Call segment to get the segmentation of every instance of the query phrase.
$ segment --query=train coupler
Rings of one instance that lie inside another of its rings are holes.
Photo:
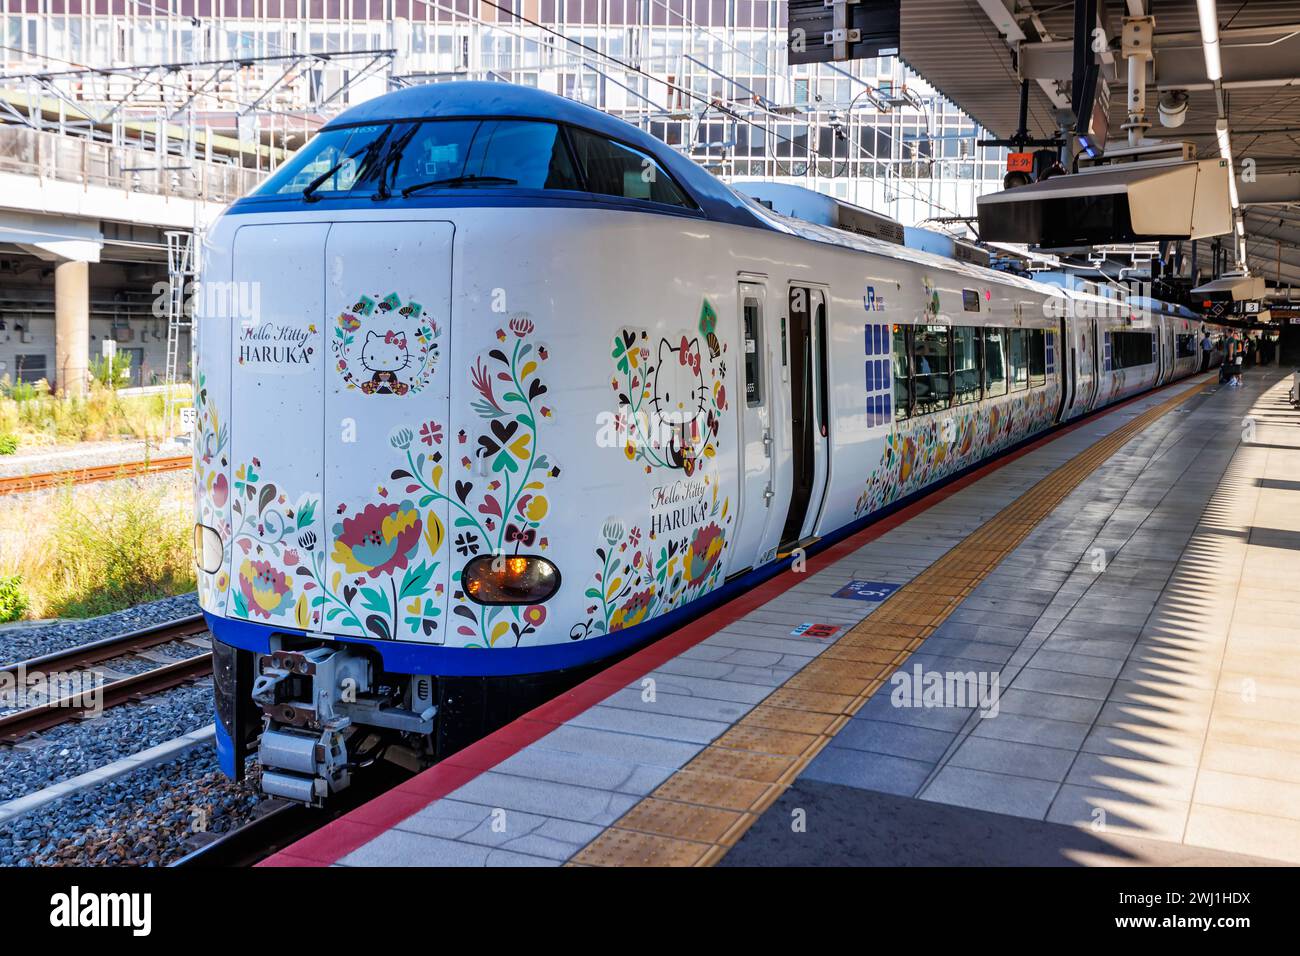
[[[330,794],[346,789],[351,779],[345,732],[353,723],[343,708],[371,687],[371,665],[367,659],[342,649],[323,646],[300,650],[277,649],[259,657],[251,696],[265,715],[258,760],[263,767],[262,786],[265,793],[321,807]]]

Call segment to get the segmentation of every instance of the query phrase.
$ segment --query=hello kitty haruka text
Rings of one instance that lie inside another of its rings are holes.
[[[332,345],[337,372],[348,389],[356,389],[367,395],[404,395],[421,391],[429,384],[439,357],[438,339],[440,332],[437,324],[427,318],[418,302],[404,301],[395,292],[384,296],[360,295],[336,320]]]

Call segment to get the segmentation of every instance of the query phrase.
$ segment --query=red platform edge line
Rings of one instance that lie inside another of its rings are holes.
[[[1129,398],[1077,421],[1065,425],[948,483],[809,558],[806,572],[785,571],[604,670],[382,795],[378,796],[255,865],[262,867],[328,867],[409,817],[513,756],[561,725],[785,592],[808,575],[817,573],[921,513],[999,469],[1081,427],[1187,380],[1180,380]]]

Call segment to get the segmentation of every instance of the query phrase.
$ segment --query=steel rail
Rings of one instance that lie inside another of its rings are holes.
[[[189,468],[192,463],[192,455],[182,455],[156,458],[139,461],[100,465],[20,476],[0,477],[0,495],[9,495],[57,488],[69,483],[74,485],[87,483],[171,472]]]
[[[0,716],[0,743],[12,743],[73,719],[89,717],[101,709],[107,709],[200,679],[212,672],[212,653],[204,652],[189,658],[99,685],[92,693],[80,692]],[[0,671],[12,688],[28,687],[32,673],[50,673],[89,666],[102,661],[203,632],[207,629],[201,614],[192,616],[5,666]]]

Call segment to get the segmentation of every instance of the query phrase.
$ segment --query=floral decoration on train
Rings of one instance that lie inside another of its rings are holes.
[[[221,418],[209,392],[206,374],[200,369],[193,387],[195,416],[193,459],[193,480],[198,522],[217,531],[223,546],[223,558],[220,570],[214,574],[200,572],[197,576],[200,606],[215,611],[218,598],[226,592],[229,586],[228,572],[232,529],[230,521],[230,484],[227,475],[230,439],[229,424]]]
[[[439,327],[424,314],[423,306],[412,300],[404,302],[395,292],[381,298],[362,295],[336,318],[331,344],[336,370],[348,389],[354,389],[368,395],[403,395],[421,392],[431,380],[439,358]]]
[[[516,313],[496,335],[501,344],[476,358],[469,381],[477,396],[470,405],[485,427],[473,440],[463,431],[448,437],[440,424],[429,420],[417,428],[396,428],[390,438],[393,448],[405,454],[405,465],[390,473],[420,509],[428,509],[440,502],[447,505],[451,523],[451,550],[460,566],[451,575],[455,636],[462,647],[517,647],[543,624],[548,614],[545,605],[480,605],[469,600],[459,584],[464,564],[479,554],[524,554],[545,551],[550,546],[542,527],[551,510],[547,484],[560,476],[560,467],[539,448],[539,422],[553,416],[541,370],[548,357],[547,347],[533,340],[535,325],[526,313]]]
[[[881,458],[856,501],[855,516],[861,516],[884,507],[932,482],[939,480],[1010,445],[1047,425],[1053,417],[1059,396],[1059,386],[1051,385],[1010,401],[955,411],[949,416],[925,416],[902,422],[885,437]]]
[[[621,329],[614,338],[611,354],[616,372],[610,382],[618,400],[614,439],[629,460],[641,461],[647,474],[659,469],[680,471],[688,477],[696,473],[705,461],[716,456],[721,424],[729,403],[725,384],[727,346],[717,337],[717,313],[705,298],[696,330],[653,339],[646,330]]]
[[[681,480],[656,491],[649,520],[630,524],[619,518],[608,518],[601,530],[601,545],[595,549],[597,567],[584,594],[592,603],[586,608],[587,619],[572,626],[569,637],[574,640],[628,629],[702,597],[720,584],[727,532],[732,520],[728,497],[719,498],[719,481],[714,477],[702,476],[690,481]]]
[[[441,611],[427,595],[441,591],[432,581],[439,564],[433,559],[444,537],[444,527],[436,514],[416,507],[410,500],[367,502],[354,511],[341,503],[330,540],[322,541],[318,523],[319,495],[305,494],[292,500],[279,486],[263,477],[261,459],[254,457],[236,468],[232,504],[236,553],[234,614],[248,620],[280,621],[303,629],[353,633],[379,639],[428,639],[438,631]]]

